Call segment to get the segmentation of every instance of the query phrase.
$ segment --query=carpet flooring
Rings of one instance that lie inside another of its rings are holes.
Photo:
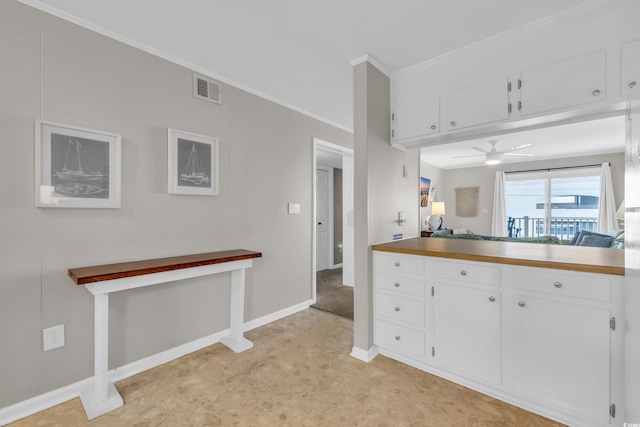
[[[380,355],[368,364],[350,356],[353,343],[353,321],[315,309],[308,309],[245,333],[255,346],[251,349],[238,354],[219,343],[115,383],[124,400],[124,406],[88,422],[80,401],[76,398],[16,422],[11,427],[91,426],[95,427],[136,426],[185,426],[362,426],[487,427],[510,426],[543,427],[560,425],[552,421]]]
[[[354,307],[353,287],[342,285],[342,268],[337,269],[329,270],[317,271],[316,282],[316,302],[312,307],[342,316],[350,319],[354,318],[353,305]]]

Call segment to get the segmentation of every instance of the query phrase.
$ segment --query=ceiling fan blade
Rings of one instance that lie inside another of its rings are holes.
[[[524,156],[529,157],[534,156],[534,154],[526,153],[503,153],[503,155],[508,156]]]
[[[482,157],[486,156],[483,154],[479,154],[481,155],[474,155],[460,156],[456,156],[451,158],[461,158],[478,157]]]
[[[504,150],[503,149],[502,153],[506,153],[522,149],[527,148],[533,146],[533,144],[525,144],[518,146]]]
[[[481,152],[486,154],[487,153],[491,152],[487,150],[480,147],[470,147],[473,149]]]

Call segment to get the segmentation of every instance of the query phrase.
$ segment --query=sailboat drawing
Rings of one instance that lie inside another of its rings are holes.
[[[210,179],[198,157],[197,150],[196,152],[195,144],[192,144],[191,151],[187,162],[180,175],[180,180],[187,181],[192,183],[196,185],[201,185],[209,183]]]
[[[83,196],[96,194],[106,191],[102,184],[104,179],[109,175],[101,173],[91,160],[85,149],[78,140],[69,139],[64,164],[62,170],[53,171],[56,177],[62,181],[67,181],[55,185],[56,192],[73,196]]]

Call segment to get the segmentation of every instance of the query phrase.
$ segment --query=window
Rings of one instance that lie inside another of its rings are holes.
[[[508,224],[510,237],[535,237],[543,235],[552,235],[564,240],[569,240],[577,232],[582,230],[597,231],[600,184],[600,167],[590,167],[543,171],[510,173],[506,175],[505,199],[507,216],[510,218]]]

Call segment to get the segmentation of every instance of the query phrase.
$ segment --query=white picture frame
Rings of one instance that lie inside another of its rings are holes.
[[[168,194],[217,196],[219,190],[218,167],[218,139],[212,137],[169,128],[168,133]]]
[[[74,208],[121,208],[121,136],[113,133],[41,120],[35,120],[35,203],[37,207]]]

